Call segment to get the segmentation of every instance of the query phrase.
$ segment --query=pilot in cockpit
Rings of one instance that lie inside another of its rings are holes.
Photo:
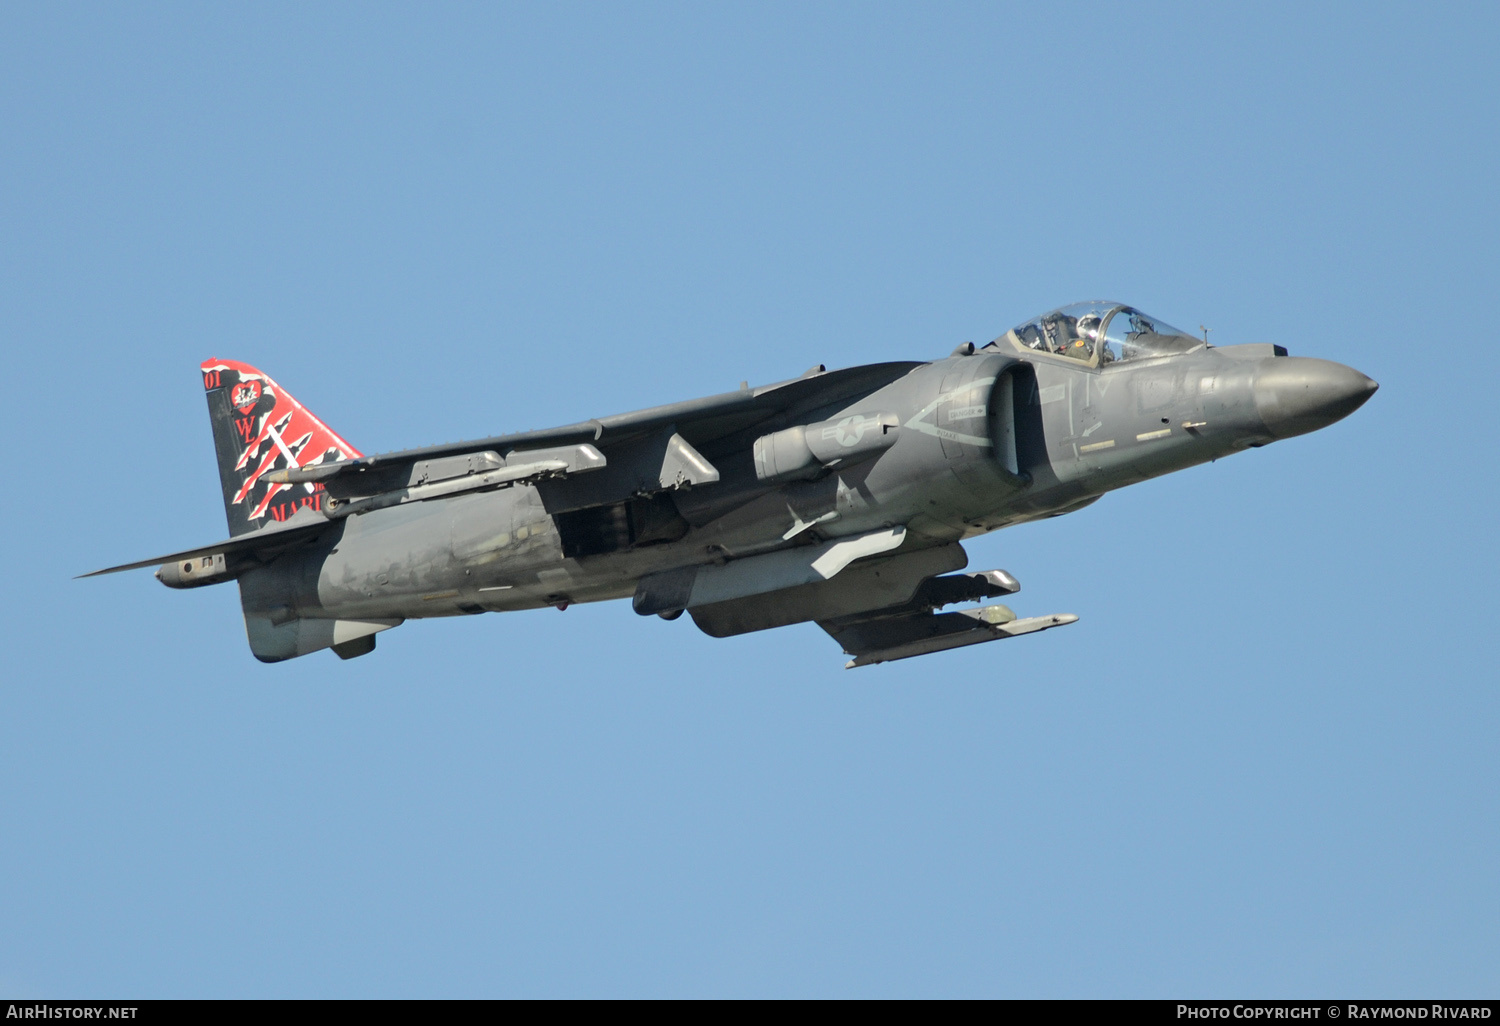
[[[1075,318],[1059,313],[1042,320],[1042,327],[1046,342],[1046,351],[1057,355],[1074,356],[1074,345],[1078,341]],[[1087,359],[1086,355],[1079,358]]]
[[[1104,366],[1118,362],[1166,356],[1202,347],[1203,342],[1127,306],[1106,300],[1075,304],[1046,313],[1016,328],[989,345],[998,347],[1008,336],[1021,346],[1034,351],[1067,357],[1086,365]]]
[[[1091,361],[1098,342],[1102,321],[1097,315],[1087,314],[1076,321],[1075,328],[1076,336],[1063,351],[1063,355],[1083,361]]]

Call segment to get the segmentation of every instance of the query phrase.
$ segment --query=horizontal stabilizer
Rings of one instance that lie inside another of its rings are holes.
[[[151,567],[205,556],[265,554],[308,541],[317,536],[330,523],[325,517],[309,509],[302,510],[285,522],[227,540],[78,575],[82,578]]]

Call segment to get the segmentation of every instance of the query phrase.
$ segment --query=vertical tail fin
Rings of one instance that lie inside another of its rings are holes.
[[[230,534],[235,537],[287,519],[303,508],[322,509],[323,486],[272,484],[261,479],[272,470],[360,457],[361,453],[341,438],[264,373],[247,364],[229,360],[210,359],[201,364]]]

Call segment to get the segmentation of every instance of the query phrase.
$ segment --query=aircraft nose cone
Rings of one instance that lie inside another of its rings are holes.
[[[1364,404],[1379,387],[1377,383],[1353,368],[1334,362],[1311,358],[1277,357],[1264,361],[1254,380],[1253,391],[1257,409],[1268,431],[1278,439],[1307,433],[1329,425],[1347,416]]]

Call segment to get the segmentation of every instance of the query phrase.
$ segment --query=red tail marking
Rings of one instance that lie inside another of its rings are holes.
[[[255,461],[255,469],[246,477],[233,499],[234,504],[249,501],[263,474],[274,468],[280,459],[286,467],[315,465],[330,457],[336,459],[356,459],[362,455],[266,375],[250,365],[235,361],[210,359],[202,365],[206,389],[222,387],[225,372],[232,372],[238,379],[230,401],[244,417],[234,417],[235,432],[244,444],[235,467],[242,471]],[[284,502],[271,509],[271,499],[294,486],[270,485],[247,516],[254,521],[269,513],[280,521],[300,506],[297,502]],[[300,504],[321,507],[321,496],[307,496]],[[268,395],[273,401],[268,411],[262,399]]]

